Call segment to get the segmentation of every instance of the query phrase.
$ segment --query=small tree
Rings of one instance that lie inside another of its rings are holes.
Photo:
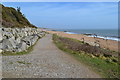
[[[20,13],[22,12],[20,10],[22,9],[19,7],[17,7],[17,11]]]
[[[23,18],[24,16],[26,18],[25,14],[23,14]]]

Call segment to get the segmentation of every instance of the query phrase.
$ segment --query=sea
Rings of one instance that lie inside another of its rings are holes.
[[[56,31],[62,31],[69,34],[84,34],[88,36],[89,37],[94,37],[96,34],[98,38],[108,39],[111,40],[120,41],[120,35],[118,35],[118,29],[56,29]]]

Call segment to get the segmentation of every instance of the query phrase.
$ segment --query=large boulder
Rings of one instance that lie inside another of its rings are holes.
[[[37,35],[39,38],[43,37],[44,33],[40,33],[42,32],[38,33]]]
[[[35,37],[31,36],[26,36],[28,37],[25,37],[21,40],[24,42],[29,46],[33,45],[32,44],[32,39]]]
[[[12,51],[13,49],[13,47],[11,43],[8,39],[4,39],[3,41],[2,39],[2,48],[0,49],[7,51]]]
[[[31,43],[33,46],[38,39],[38,36],[36,35],[37,36],[33,36],[33,38],[31,39]]]
[[[24,42],[22,42],[18,44],[16,50],[16,52],[20,52],[26,50],[28,47],[26,43]]]
[[[9,39],[9,40],[12,45],[13,48],[16,48],[17,42],[14,37],[14,36]]]
[[[16,41],[18,44],[21,43],[21,39],[23,38],[19,37],[15,39],[17,40]]]
[[[4,32],[2,33],[3,39],[8,39],[12,37],[14,35],[10,32]]]

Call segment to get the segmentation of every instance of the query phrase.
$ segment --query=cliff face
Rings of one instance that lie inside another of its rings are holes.
[[[35,26],[30,23],[26,18],[27,17],[23,16],[25,15],[20,12],[20,8],[17,9],[17,10],[11,7],[6,7],[2,5],[1,4],[2,8],[2,27],[11,28],[19,27],[20,28],[28,27],[35,28]]]

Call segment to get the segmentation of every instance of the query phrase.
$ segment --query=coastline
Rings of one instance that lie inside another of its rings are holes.
[[[110,37],[106,36],[106,37],[98,35],[96,37],[99,38],[103,39],[110,40],[120,41],[120,38],[119,37],[115,37],[114,35],[114,37]],[[83,35],[87,35],[89,37],[95,37],[95,35],[97,34],[85,33],[87,34],[83,34]],[[77,34],[79,33],[70,32],[66,32],[64,33],[71,34]]]
[[[76,39],[82,41],[83,41],[84,38],[84,41],[88,43],[93,45],[93,44],[97,43],[95,42],[97,41],[100,47],[106,49],[108,49],[114,51],[118,51],[118,45],[119,41],[107,39],[101,38],[96,37],[98,38],[91,37],[83,34],[74,34],[70,33],[72,34],[61,31],[52,31],[46,30],[47,32],[52,34],[56,34],[60,36],[65,37]]]

